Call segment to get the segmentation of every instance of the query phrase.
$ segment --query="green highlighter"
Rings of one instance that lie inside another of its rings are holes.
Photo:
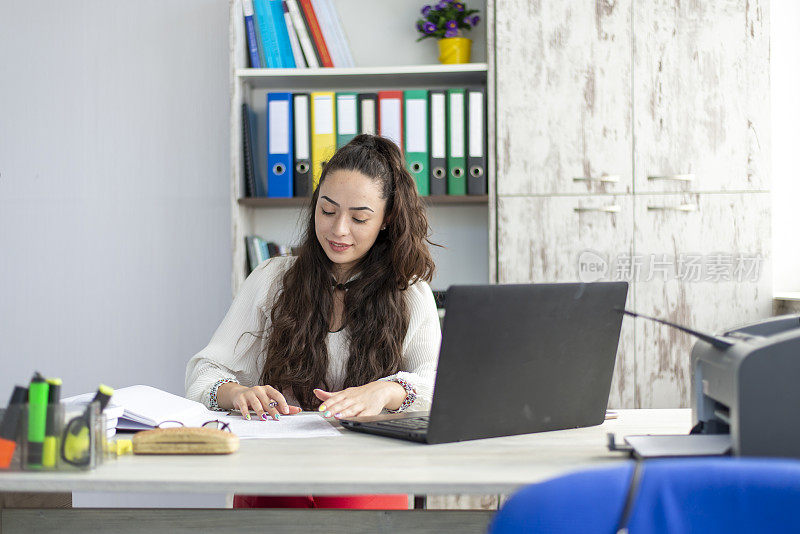
[[[47,414],[47,409],[49,385],[40,373],[36,372],[30,383],[29,390],[28,415],[28,448],[27,463],[28,467],[37,468],[42,467],[43,451],[43,446],[46,432]]]

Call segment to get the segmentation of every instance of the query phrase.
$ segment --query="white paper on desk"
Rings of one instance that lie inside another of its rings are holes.
[[[270,419],[265,421],[254,418],[248,421],[244,419],[239,415],[219,415],[218,420],[229,423],[232,432],[238,435],[240,439],[296,438],[305,438],[335,436],[341,436],[340,432],[317,413],[307,413],[306,414],[284,415],[277,421]]]

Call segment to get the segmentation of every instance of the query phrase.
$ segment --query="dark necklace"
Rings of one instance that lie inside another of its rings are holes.
[[[352,280],[344,284],[340,283],[337,283],[334,278],[334,280],[332,280],[332,286],[336,289],[344,291],[347,291],[355,281],[356,280]]]

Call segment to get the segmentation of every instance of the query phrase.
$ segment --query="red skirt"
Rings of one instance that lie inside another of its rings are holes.
[[[268,496],[246,495],[234,495],[233,508],[309,508],[387,510],[408,510],[408,494],[401,495],[357,495],[335,496]]]

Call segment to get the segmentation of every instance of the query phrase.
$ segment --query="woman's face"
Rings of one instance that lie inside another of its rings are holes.
[[[347,273],[372,247],[384,223],[385,200],[380,197],[380,181],[372,179],[357,171],[349,170],[336,170],[329,173],[321,184],[315,214],[315,231],[318,240],[329,259],[334,263],[334,269],[337,274]]]

